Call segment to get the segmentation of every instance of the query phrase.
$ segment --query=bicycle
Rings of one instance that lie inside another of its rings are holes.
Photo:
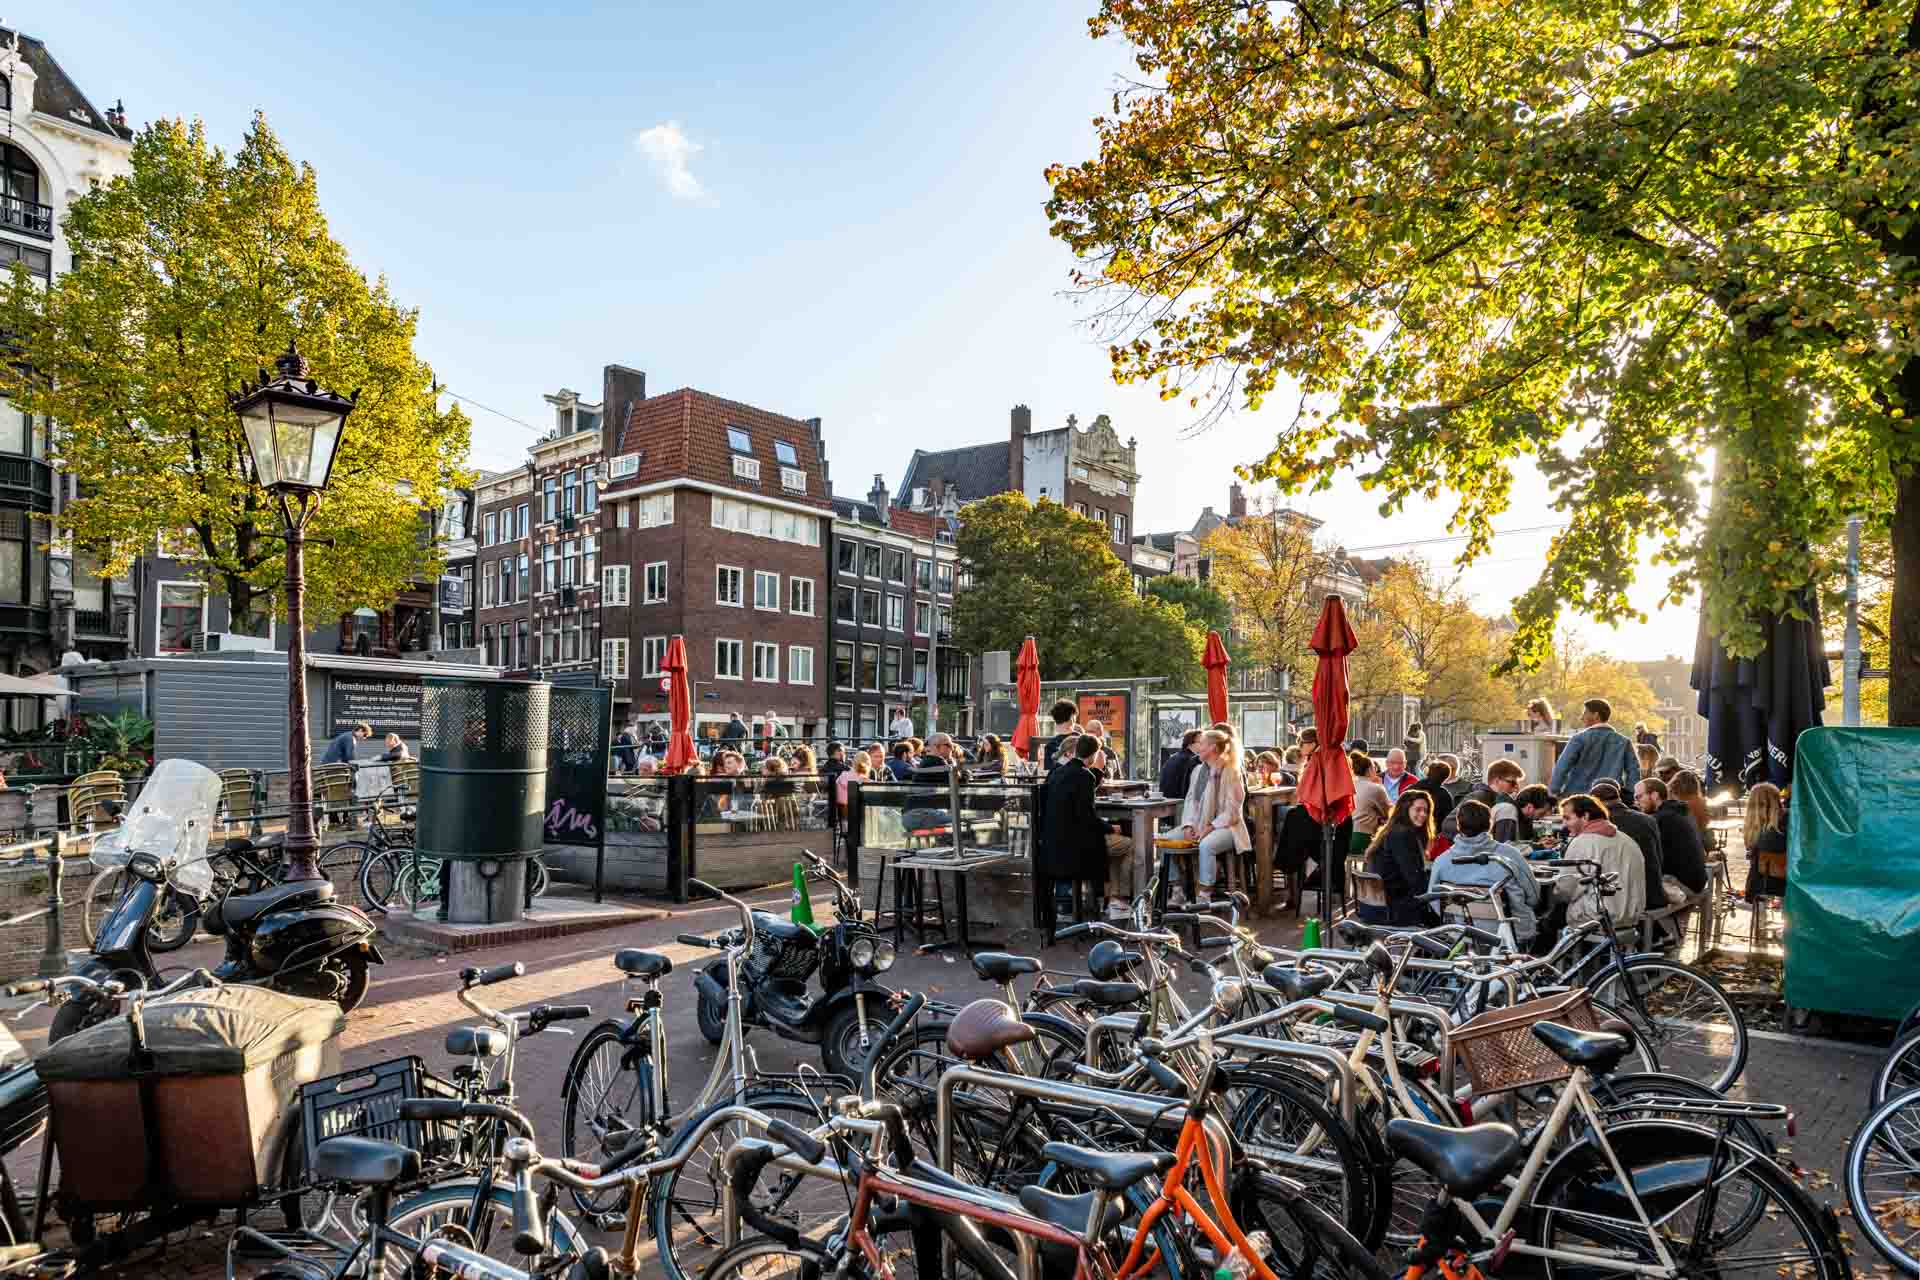
[[[1851,1213],[1874,1246],[1891,1263],[1909,1274],[1920,1274],[1920,1088],[1888,1096],[1868,1115],[1850,1142],[1846,1160],[1846,1189]]]

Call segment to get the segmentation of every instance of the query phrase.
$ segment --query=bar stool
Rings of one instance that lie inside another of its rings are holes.
[[[1198,840],[1168,835],[1155,835],[1154,846],[1159,858],[1160,870],[1159,875],[1160,887],[1155,896],[1154,906],[1157,914],[1165,911],[1172,885],[1172,875],[1176,857],[1184,870],[1188,900],[1197,900],[1198,892],[1196,867]]]

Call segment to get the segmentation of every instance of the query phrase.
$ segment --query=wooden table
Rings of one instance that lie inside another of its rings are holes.
[[[1096,813],[1106,821],[1131,820],[1134,857],[1134,892],[1143,892],[1155,873],[1154,841],[1159,821],[1177,815],[1183,801],[1165,797],[1155,798],[1143,796],[1135,798],[1096,798]]]
[[[1283,786],[1248,790],[1246,805],[1249,817],[1254,856],[1254,911],[1263,916],[1272,914],[1274,856],[1282,810],[1295,802],[1296,788]],[[1296,907],[1302,899],[1297,874],[1294,879],[1293,900]]]

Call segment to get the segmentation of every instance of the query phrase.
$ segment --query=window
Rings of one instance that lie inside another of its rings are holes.
[[[562,585],[581,585],[591,580],[594,565],[588,562],[584,576],[582,570],[582,539],[570,539],[564,544],[562,566]],[[592,540],[588,539],[586,543],[590,546]]]
[[[781,467],[780,472],[782,488],[787,491],[804,493],[807,489],[807,473],[803,470],[787,467]],[[757,462],[755,474],[757,480]]]
[[[604,606],[616,607],[625,606],[630,603],[630,569],[623,566],[611,566],[603,571],[602,584],[602,602]]]
[[[835,589],[835,620],[851,623],[856,622],[856,590],[850,587],[841,586]]]
[[[842,540],[837,543],[836,559],[838,572],[857,576],[858,570],[857,560],[858,548],[856,544]]]
[[[542,594],[551,594],[561,582],[559,568],[561,548],[559,543],[547,543],[541,551],[542,575],[539,589]]]
[[[779,611],[781,601],[780,576],[777,572],[754,571],[754,606],[755,610]]]
[[[497,534],[497,513],[489,512],[484,519],[484,536],[482,546],[492,546],[498,541]]]
[[[930,634],[931,607],[928,602],[916,601],[914,607],[914,631],[916,635],[925,636]]]
[[[496,649],[496,641],[495,626],[490,623],[482,627],[481,634],[483,663],[490,666],[495,665]]]
[[[661,668],[669,641],[669,636],[649,636],[642,639],[642,666],[641,675],[646,676],[658,676],[661,672]]]
[[[1075,479],[1085,480],[1089,478],[1088,470],[1085,466],[1077,465],[1073,469],[1073,474]]]
[[[516,598],[515,591],[514,559],[510,556],[499,561],[500,589],[500,604],[513,604]]]
[[[913,691],[920,693],[925,693],[927,689],[928,651],[923,649],[915,649],[913,659]]]
[[[925,559],[915,559],[915,583],[920,590],[926,591],[931,589],[932,562]]]
[[[1122,494],[1126,494],[1130,492],[1129,483],[1124,480],[1116,480],[1115,482],[1118,492]]]
[[[727,566],[716,566],[716,603],[736,607],[743,607],[743,572],[740,568]]]
[[[648,605],[666,603],[669,597],[668,561],[646,563],[643,572],[643,603]]]
[[[615,526],[622,529],[630,527],[632,508],[638,504],[626,503],[615,504]]]
[[[565,472],[562,481],[561,515],[572,515],[584,512],[581,502],[579,482],[579,472],[575,470]]]
[[[483,598],[481,602],[483,606],[494,606],[497,599],[497,578],[496,567],[493,562],[489,562],[482,567],[482,588]]]
[[[757,682],[779,682],[779,646],[774,643],[756,641],[753,645],[753,679]]]
[[[518,669],[530,668],[533,664],[534,656],[529,644],[530,624],[526,619],[517,620],[515,631],[516,637],[516,651],[518,655]]]
[[[512,629],[510,624],[502,624],[500,634],[500,648],[497,665],[503,668],[513,669],[513,658]]]
[[[860,688],[871,691],[879,689],[879,645],[863,644],[860,648]]]
[[[515,537],[522,539],[526,538],[529,531],[529,505],[521,502],[516,509],[516,522]]]
[[[889,630],[903,630],[905,626],[904,615],[904,598],[897,595],[887,595],[886,600],[886,625]]]
[[[953,588],[954,569],[952,564],[939,564],[937,569],[938,589],[940,594],[951,595]]]
[[[557,476],[548,476],[542,480],[542,522],[551,522],[558,518],[559,512],[559,481]]]
[[[1112,515],[1113,536],[1116,543],[1127,543],[1128,518],[1125,513],[1115,511]]]
[[[1107,511],[1103,508],[1095,507],[1093,515],[1096,520],[1104,525],[1107,523]]]
[[[610,679],[625,679],[628,674],[629,641],[624,638],[603,640],[601,650],[601,676]]]
[[[818,517],[785,510],[778,510],[761,504],[735,499],[716,497],[712,499],[712,527],[813,547],[820,546],[820,521]]]
[[[558,664],[560,652],[560,634],[557,628],[548,627],[544,633],[545,663],[550,666]]]
[[[842,740],[853,736],[853,703],[839,702],[834,704],[832,722],[832,735]]]
[[[616,480],[637,475],[640,463],[640,456],[637,452],[614,456],[609,463],[609,478]]]
[[[775,446],[776,461],[784,467],[799,467],[795,446],[789,442],[776,439]]]
[[[1086,504],[1077,502],[1072,505],[1075,513],[1084,517],[1088,515],[1088,509]]]
[[[859,711],[860,737],[867,742],[881,738],[880,717],[880,707],[876,704],[868,703],[862,705]]]
[[[205,588],[197,583],[161,583],[159,589],[158,650],[163,653],[191,652],[193,638],[204,633]],[[0,552],[0,579],[16,579],[22,576],[22,566],[6,552]],[[0,585],[0,594],[9,586],[14,587],[16,594],[7,598],[17,599],[18,586],[12,580]]]
[[[674,521],[674,496],[671,492],[641,498],[632,503],[633,511],[633,527],[643,529],[671,525]]]
[[[835,643],[834,649],[835,671],[835,685],[840,688],[851,689],[855,687],[854,656],[854,646],[852,642],[842,641]]]
[[[814,580],[809,578],[789,577],[789,612],[801,616],[814,616]]]
[[[568,626],[563,633],[562,660],[569,662],[577,661],[580,657],[580,649],[581,629],[576,626]]]
[[[744,456],[735,456],[732,461],[733,474],[736,478],[758,483],[760,477],[760,465],[757,459]]]
[[[580,509],[583,514],[592,514],[598,511],[598,480],[597,473],[593,468],[583,469],[582,505]]]
[[[737,453],[751,453],[752,449],[750,431],[741,427],[729,426],[727,430],[729,449]]]
[[[878,627],[881,622],[881,593],[873,591],[861,592],[861,624]]]
[[[905,583],[907,573],[907,554],[903,551],[889,549],[886,553],[885,560],[887,581],[894,583]]]
[[[51,253],[45,249],[32,247],[9,240],[0,240],[0,270],[9,267],[15,261],[23,262],[31,275],[37,277],[44,283],[51,283]]]
[[[862,550],[862,568],[863,576],[870,578],[877,579],[881,578],[881,548],[874,546],[864,546]]]
[[[715,672],[718,679],[742,680],[743,653],[741,641],[728,639],[715,639]]]
[[[810,685],[814,684],[813,663],[814,652],[811,646],[788,646],[788,683],[798,685]]]
[[[890,690],[900,687],[902,680],[902,648],[891,646],[885,649],[884,663],[882,674],[882,688]]]

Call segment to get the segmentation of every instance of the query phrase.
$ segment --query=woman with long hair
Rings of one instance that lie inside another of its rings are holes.
[[[1208,891],[1221,887],[1229,878],[1223,867],[1253,847],[1245,819],[1246,789],[1242,773],[1240,745],[1230,733],[1209,729],[1195,741],[1195,753],[1200,757],[1204,778],[1197,769],[1190,781],[1182,816],[1182,837],[1197,840],[1200,886]]]
[[[1782,896],[1786,889],[1787,866],[1786,811],[1779,787],[1767,782],[1754,784],[1747,793],[1743,835],[1749,862],[1745,893],[1748,898]]]
[[[1528,716],[1528,728],[1530,732],[1545,733],[1554,733],[1557,727],[1557,718],[1549,702],[1544,698],[1536,698],[1528,702],[1526,709]]]
[[[790,749],[789,772],[797,774],[813,774],[818,772],[816,755],[812,748],[805,744],[799,744]]]
[[[1691,814],[1704,842],[1710,834],[1710,821],[1701,778],[1691,770],[1681,769],[1669,781],[1670,795],[1685,804]]]
[[[1434,836],[1432,797],[1424,790],[1409,788],[1396,802],[1388,819],[1374,834],[1366,853],[1366,869],[1381,877],[1388,899],[1386,907],[1361,903],[1357,913],[1367,924],[1428,925],[1438,918],[1431,908],[1417,898],[1429,888],[1426,854]]]
[[[987,734],[980,741],[976,750],[976,775],[995,775],[1006,776],[1012,773],[1010,755],[1010,750],[997,735]]]

